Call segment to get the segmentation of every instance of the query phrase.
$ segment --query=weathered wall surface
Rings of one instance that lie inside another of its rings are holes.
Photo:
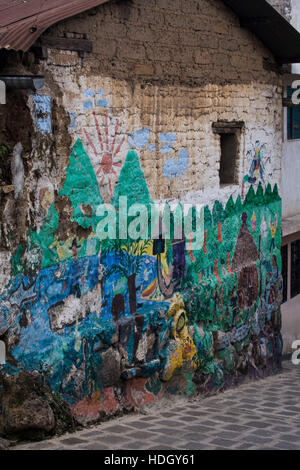
[[[281,85],[276,73],[267,71],[264,64],[273,60],[270,54],[252,34],[240,28],[237,20],[221,1],[149,1],[136,0],[110,3],[53,27],[47,32],[48,36],[86,37],[93,41],[94,51],[80,59],[76,53],[51,49],[47,61],[26,66],[46,76],[46,84],[41,94],[29,96],[25,109],[30,110],[33,128],[30,154],[21,153],[24,164],[24,185],[20,171],[8,175],[2,200],[2,257],[11,263],[3,271],[0,336],[7,348],[5,371],[40,370],[52,389],[63,394],[83,422],[97,420],[103,415],[149,403],[167,393],[209,393],[237,382],[243,374],[262,376],[279,367],[281,350],[280,320],[281,278],[281,204],[278,192],[281,170]],[[150,206],[154,201],[205,204],[203,244],[196,250],[183,239],[100,241],[101,216],[97,210],[102,203],[110,204],[120,212],[119,196],[126,196],[130,208],[135,202]],[[212,124],[217,121],[242,122],[235,184],[224,187],[219,185],[220,136],[213,132]],[[21,207],[25,228],[17,230],[11,207]],[[25,147],[22,134],[9,141],[1,134],[2,142],[10,147],[19,142]],[[20,163],[16,146],[14,160]]]
[[[150,79],[155,81],[192,84],[245,82],[249,83],[253,79],[261,82],[270,81],[270,73],[262,67],[264,58],[274,62],[272,55],[248,30],[240,28],[239,20],[226,8],[221,0],[162,1],[151,0],[146,2],[135,0],[116,1],[114,0],[102,6],[52,27],[47,34],[51,36],[86,37],[95,42],[94,51],[85,61],[85,66],[98,74],[112,76],[137,81],[138,77]],[[70,63],[76,65],[76,58],[61,57],[56,60],[63,65]]]

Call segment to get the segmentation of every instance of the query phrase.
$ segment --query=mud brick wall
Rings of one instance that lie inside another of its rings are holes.
[[[253,34],[241,27],[237,17],[218,0],[127,0],[110,2],[53,26],[42,37],[92,40],[93,52],[82,54],[48,47],[48,57],[37,63],[31,53],[17,62],[18,66],[45,76],[45,86],[41,92],[29,95],[20,107],[28,113],[32,129],[29,150],[26,133],[0,133],[4,153],[12,164],[8,177],[3,173],[1,200],[2,280],[0,337],[7,349],[6,370],[41,370],[50,388],[63,394],[82,423],[95,421],[105,415],[143,406],[169,393],[212,393],[236,383],[245,375],[259,377],[279,369],[281,356],[280,309],[282,288],[280,247],[281,204],[280,199],[282,86],[272,55]],[[98,207],[105,202],[119,211],[119,196],[128,197],[128,205],[162,203],[203,204],[204,229],[201,249],[194,249],[187,239],[136,241],[129,239],[122,245],[101,240]],[[223,127],[239,141],[233,162],[235,179],[224,185],[220,183],[222,131]],[[4,71],[8,74],[17,61],[7,60]],[[13,208],[19,208],[22,224],[14,217]],[[5,117],[6,128],[10,126],[8,111]]]
[[[149,141],[154,149],[150,154],[141,148],[141,163],[155,199],[170,197],[180,198],[190,190],[199,190],[205,187],[218,187],[218,176],[220,153],[219,137],[212,134],[211,124],[217,120],[244,121],[247,127],[245,147],[249,147],[253,132],[271,142],[274,167],[269,170],[273,182],[280,180],[280,163],[277,159],[280,155],[280,136],[281,116],[278,111],[281,90],[277,75],[266,69],[265,62],[273,63],[271,55],[248,30],[240,28],[238,19],[219,1],[143,2],[127,1],[122,2],[111,2],[52,28],[46,35],[73,37],[85,37],[93,41],[93,52],[80,59],[76,53],[52,51],[46,68],[55,78],[56,84],[61,82],[63,107],[76,115],[75,129],[81,129],[84,123],[89,128],[95,127],[93,119],[86,119],[83,93],[102,81],[108,107],[114,110],[123,126],[122,132],[129,135],[134,128],[148,128],[152,132]],[[187,150],[189,161],[188,167],[177,186],[176,179],[169,179],[163,172],[163,166],[166,159],[159,151],[159,136],[160,132],[176,134],[173,150],[178,154],[183,147]],[[101,117],[105,112],[104,106],[94,109]],[[242,179],[243,166],[248,162],[240,162],[238,170]]]
[[[239,21],[221,1],[193,1],[159,1],[153,0],[147,1],[113,1],[82,14],[71,20],[67,20],[50,29],[47,36],[85,37],[95,42],[93,52],[84,61],[86,67],[90,67],[95,73],[137,81],[139,77],[164,83],[196,84],[201,85],[208,83],[248,83],[252,80],[263,82],[270,80],[270,75],[263,67],[263,57],[272,59],[271,55],[249,31],[240,28]]]

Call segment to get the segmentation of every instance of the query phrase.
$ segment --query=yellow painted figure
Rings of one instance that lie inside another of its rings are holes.
[[[188,331],[187,322],[188,322],[182,298],[179,294],[175,294],[167,315],[167,318],[173,318],[171,337],[167,353],[167,363],[161,375],[162,380],[166,381],[170,380],[176,370],[181,368],[184,362],[189,362],[192,367],[196,370],[197,368],[197,360],[196,347],[193,340],[190,336]]]

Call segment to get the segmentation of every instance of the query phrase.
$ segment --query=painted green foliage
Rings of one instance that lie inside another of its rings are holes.
[[[42,248],[43,256],[41,268],[50,266],[58,262],[58,258],[57,253],[50,247],[54,241],[54,237],[58,229],[59,218],[56,209],[55,211],[54,202],[50,207],[47,215],[41,228],[39,232],[33,231],[31,238],[31,242],[38,245]]]
[[[152,202],[142,169],[141,168],[138,155],[135,151],[132,150],[128,152],[126,159],[119,176],[117,185],[116,185],[112,200],[112,204],[117,208],[119,196],[126,196],[128,207],[134,204],[139,203],[147,204]]]
[[[18,274],[22,273],[23,269],[24,266],[22,261],[22,257],[24,250],[22,245],[19,245],[15,251],[12,256],[12,265],[13,275],[15,276]]]
[[[68,258],[66,279],[69,275],[73,294],[79,299],[83,292],[78,273],[90,276],[90,290],[95,288],[94,278],[98,279],[98,255],[101,247],[101,263],[104,268],[101,314],[100,323],[106,318],[104,331],[114,330],[116,321],[133,318],[145,321],[144,330],[151,327],[147,309],[169,308],[169,298],[164,293],[172,284],[173,269],[177,268],[183,282],[176,283],[172,294],[179,291],[183,296],[193,339],[197,353],[197,370],[194,375],[189,375],[188,390],[191,394],[196,384],[201,386],[202,375],[219,387],[224,386],[226,374],[234,374],[240,366],[241,361],[249,361],[248,346],[256,347],[258,366],[262,364],[261,345],[269,347],[280,343],[279,333],[273,317],[277,316],[280,290],[281,205],[277,185],[272,189],[269,184],[265,191],[260,184],[256,191],[250,187],[244,201],[239,195],[235,202],[231,196],[225,206],[216,200],[211,210],[207,205],[204,210],[204,226],[205,234],[203,248],[197,251],[183,250],[184,266],[180,262],[181,251],[169,240],[160,245],[164,248],[155,255],[149,256],[148,241],[143,244],[130,239],[119,241],[97,240],[95,235],[85,240],[66,240],[58,246],[55,236],[58,229],[59,220],[53,202],[40,230],[28,232],[28,245],[26,249],[20,245],[13,256],[14,275],[23,272],[25,254],[38,247],[42,253],[41,268],[51,266]],[[94,170],[81,141],[77,140],[71,154],[61,195],[70,199],[73,210],[73,221],[85,228],[92,228],[95,234],[99,218],[96,214],[98,206],[103,203]],[[127,197],[127,208],[139,203],[147,206],[149,215],[152,201],[137,153],[130,151],[121,170],[111,203],[119,211],[119,197]],[[96,316],[88,315],[82,322],[87,346],[86,354],[94,383],[101,389],[99,370],[103,367],[102,358],[95,356],[93,349]],[[244,254],[249,248],[250,243],[253,254],[250,263],[250,272],[255,271],[255,293],[247,304],[241,304],[240,292],[248,289],[248,279],[244,280],[244,268],[249,266],[236,262],[238,247],[241,252],[240,259],[245,260]],[[49,271],[48,277],[58,290],[62,290],[61,297],[69,295],[59,275]],[[155,325],[162,335],[162,340],[169,331],[169,324],[163,315],[159,322],[155,316]],[[161,271],[162,283],[157,282],[159,257],[154,256],[165,254],[168,272]],[[153,376],[148,384],[151,389],[159,391],[163,384]],[[153,284],[155,296],[144,297],[140,294]],[[78,260],[73,257],[71,243],[78,246]],[[65,243],[65,254],[58,256],[59,250]],[[48,326],[48,311],[44,306],[45,321]],[[185,375],[184,365],[175,374]],[[147,365],[147,374],[152,375],[154,369]],[[164,352],[158,357],[162,368]],[[104,343],[110,348],[110,338]],[[74,367],[71,358],[67,366]],[[134,216],[128,218],[129,225]],[[278,336],[272,338],[274,330]],[[46,295],[51,296],[51,288]],[[165,211],[169,210],[166,202]],[[120,311],[116,312],[116,304]]]
[[[60,194],[61,195],[69,197],[73,208],[73,221],[74,221],[84,228],[92,227],[95,232],[98,220],[96,212],[98,206],[103,203],[95,173],[92,165],[80,139],[78,139],[74,145],[67,170],[67,176]]]
[[[119,213],[119,197],[127,197],[127,206],[128,210],[135,204],[142,204],[146,206],[148,210],[148,214],[150,214],[150,206],[153,202],[150,196],[143,171],[140,165],[139,158],[136,152],[132,150],[130,150],[127,155],[126,159],[120,173],[114,192],[111,203],[115,208],[118,215]],[[127,222],[127,228],[135,217],[133,216],[129,216]],[[118,230],[119,218],[117,221],[117,234]],[[149,232],[150,234],[150,220],[149,222]]]
[[[205,208],[205,228],[206,234],[205,243],[202,250],[194,253],[195,262],[188,260],[187,272],[185,283],[187,290],[186,298],[190,320],[204,322],[213,329],[220,329],[225,331],[235,326],[242,325],[247,315],[240,311],[239,317],[234,319],[231,310],[231,297],[238,287],[238,276],[231,269],[237,242],[237,238],[242,225],[242,213],[246,214],[246,226],[256,246],[257,256],[254,262],[261,277],[260,282],[263,287],[266,283],[267,270],[271,270],[273,255],[275,255],[279,273],[281,266],[280,248],[281,244],[280,221],[280,198],[276,184],[273,190],[269,184],[264,193],[261,184],[255,192],[251,186],[243,203],[239,196],[235,202],[230,197],[224,209],[220,203],[216,202],[211,213],[208,207]],[[272,239],[270,226],[276,219],[278,221],[273,250],[271,243]],[[252,310],[253,315],[258,303],[254,303]],[[190,288],[192,295],[189,296]],[[259,269],[262,264],[263,269]]]
[[[280,307],[282,291],[281,266],[281,233],[280,228],[281,220],[281,202],[276,184],[273,189],[268,185],[265,192],[260,184],[256,192],[251,186],[243,202],[239,196],[236,202],[231,197],[223,209],[220,203],[215,203],[211,211],[205,207],[205,226],[206,236],[203,248],[187,258],[187,271],[182,291],[190,324],[193,326],[199,366],[196,380],[200,387],[205,383],[204,389],[215,386],[219,388],[226,384],[226,374],[235,374],[237,370],[257,370],[262,367],[258,374],[262,374],[268,358],[274,360],[273,364],[279,364],[282,346],[280,331]]]
[[[32,262],[31,269],[35,269],[44,268],[55,265],[58,261],[58,256],[56,250],[52,245],[55,239],[55,235],[58,229],[59,219],[58,214],[54,206],[54,203],[52,203],[42,226],[39,231],[29,228],[27,235],[28,242],[26,247],[27,259],[34,259],[34,256],[29,256],[38,249],[39,254],[36,258],[35,262]],[[12,257],[13,274],[16,275],[22,273],[25,265],[24,258],[25,251],[23,246],[19,245]]]

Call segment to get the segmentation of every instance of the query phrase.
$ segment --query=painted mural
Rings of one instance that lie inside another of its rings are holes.
[[[261,377],[280,368],[282,342],[280,308],[282,293],[281,264],[281,203],[277,186],[265,185],[261,146],[256,145],[247,182],[261,181],[255,190],[251,184],[243,200],[230,197],[225,206],[216,200],[212,208],[204,208],[204,243],[200,250],[186,249],[186,239],[130,239],[100,240],[96,233],[102,218],[97,209],[103,202],[102,189],[105,184],[111,197],[110,205],[118,212],[120,196],[126,196],[129,206],[140,202],[150,208],[152,201],[137,153],[139,146],[148,144],[147,132],[134,132],[129,139],[131,149],[126,156],[121,153],[125,137],[109,141],[107,116],[102,135],[96,115],[94,115],[98,141],[97,149],[86,129],[74,145],[59,194],[55,194],[50,184],[40,189],[39,196],[44,216],[39,228],[28,229],[26,246],[20,245],[12,256],[13,276],[1,295],[0,338],[6,345],[7,362],[1,367],[4,372],[15,375],[20,370],[40,372],[48,385],[70,403],[76,415],[87,421],[124,409],[138,408],[159,398],[164,393],[209,394],[236,383],[245,375]],[[61,219],[55,202],[57,197],[67,201],[71,208],[72,224],[86,230],[86,236],[78,236],[77,232],[65,239],[58,235]],[[179,177],[188,166],[188,155],[183,149],[176,160],[170,159],[165,162],[164,172],[168,178]],[[104,93],[89,91],[85,105]],[[174,136],[163,135],[166,154]],[[85,140],[95,152],[91,158],[85,150]]]

